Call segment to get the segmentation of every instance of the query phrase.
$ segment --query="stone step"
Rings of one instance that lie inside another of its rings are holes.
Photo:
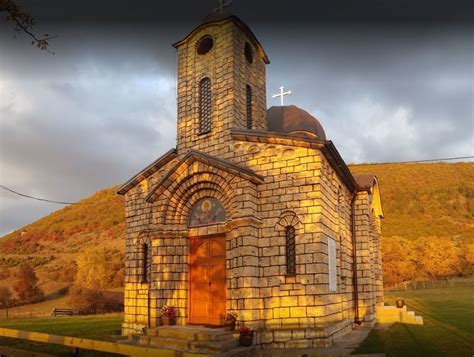
[[[190,350],[191,344],[191,342],[187,340],[182,339],[168,338],[161,337],[155,336],[157,337],[149,337],[149,345],[157,347],[168,348],[182,351],[186,351]]]
[[[150,340],[150,337],[148,336],[143,335],[139,334],[134,334],[130,336],[130,341],[134,343],[146,345],[149,344]]]
[[[227,351],[218,353],[213,356],[218,357],[245,357],[256,356],[257,354],[257,350],[256,346],[244,347],[240,347],[240,346]]]
[[[169,348],[181,351],[202,352],[223,352],[228,351],[235,348],[239,345],[239,341],[235,339],[228,340],[224,341],[193,341],[182,339],[178,339],[171,337],[167,337],[153,336],[149,338],[149,345],[154,347]]]
[[[199,341],[191,342],[191,351],[202,352],[223,352],[228,351],[234,349],[239,346],[239,341],[236,339],[230,339],[232,340],[220,341]]]
[[[167,338],[184,339],[194,341],[223,341],[228,340],[233,338],[233,333],[222,329],[212,329],[199,327],[177,326],[162,326],[162,327],[146,329],[146,335],[151,337],[156,336]]]

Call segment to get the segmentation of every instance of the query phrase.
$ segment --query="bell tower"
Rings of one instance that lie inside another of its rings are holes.
[[[221,8],[220,11],[212,13],[206,17],[203,23],[196,28],[183,39],[173,45],[177,50],[178,65],[177,122],[177,149],[179,154],[183,154],[190,150],[199,150],[215,156],[221,156],[223,144],[230,141],[230,129],[244,129],[260,131],[268,130],[265,119],[266,111],[266,93],[265,66],[269,61],[261,45],[245,23]]]

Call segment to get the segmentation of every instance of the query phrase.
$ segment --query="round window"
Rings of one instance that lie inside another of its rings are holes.
[[[246,59],[248,63],[252,63],[253,61],[253,53],[251,45],[247,42],[245,44],[244,52]]]
[[[208,36],[203,36],[199,41],[197,45],[197,52],[199,55],[203,55],[209,52],[213,47],[213,41],[212,37]]]

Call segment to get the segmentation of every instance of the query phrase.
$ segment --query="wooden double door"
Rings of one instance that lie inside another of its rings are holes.
[[[226,311],[226,242],[224,234],[219,236],[195,237],[190,239],[190,316],[189,323],[194,324],[217,325],[222,325],[222,318]]]

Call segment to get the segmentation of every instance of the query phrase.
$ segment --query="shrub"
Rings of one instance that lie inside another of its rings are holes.
[[[20,267],[16,276],[17,280],[16,284],[14,285],[14,289],[18,296],[19,302],[23,304],[29,304],[41,301],[43,299],[44,295],[43,291],[37,286],[38,279],[33,269],[28,265],[24,264]]]

